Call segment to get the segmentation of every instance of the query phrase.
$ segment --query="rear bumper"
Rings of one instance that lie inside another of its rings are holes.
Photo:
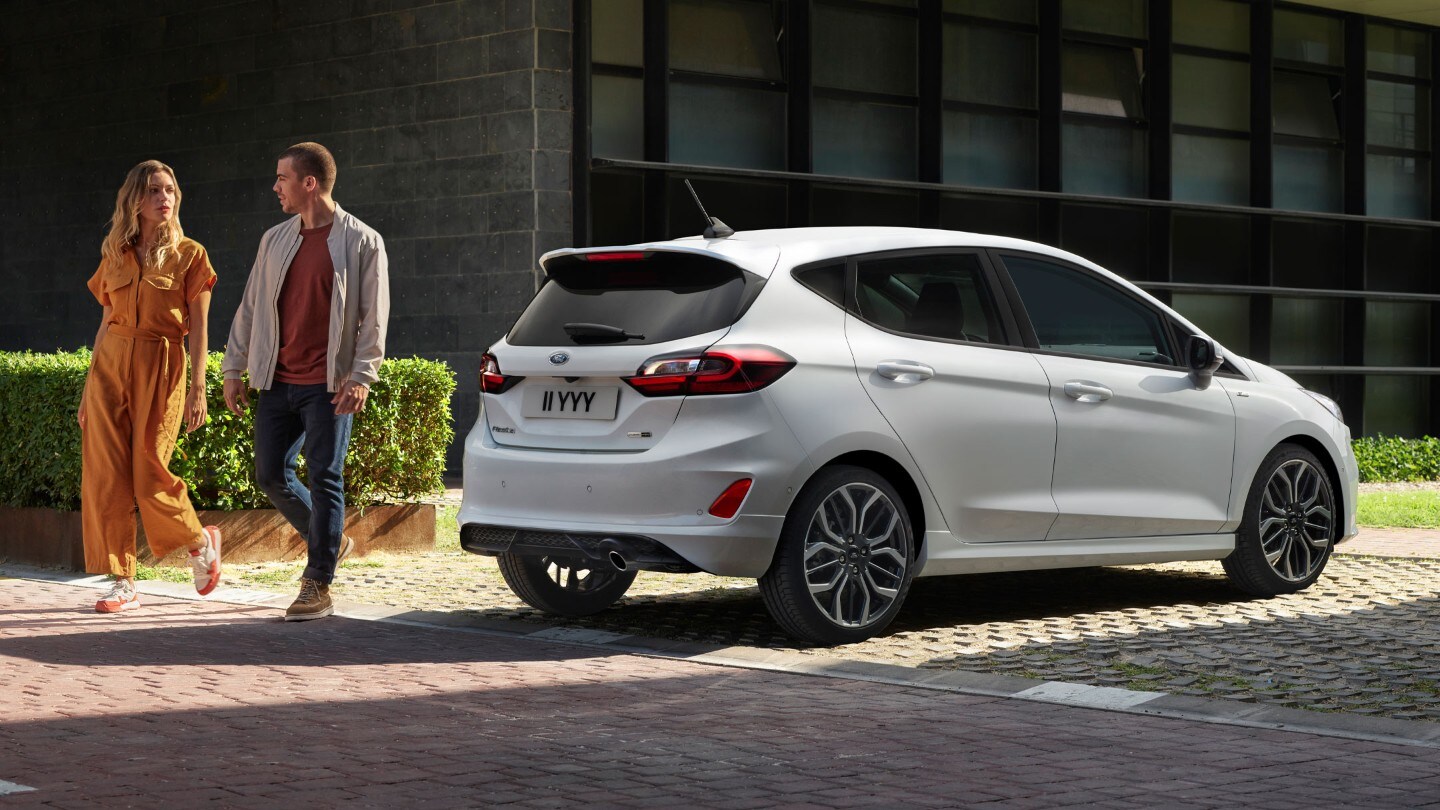
[[[508,553],[524,556],[552,556],[584,559],[596,567],[620,570],[651,570],[675,573],[691,573],[700,569],[654,539],[637,535],[594,533],[548,532],[540,530],[476,524],[463,525],[460,534],[461,547],[470,552],[490,556]]]

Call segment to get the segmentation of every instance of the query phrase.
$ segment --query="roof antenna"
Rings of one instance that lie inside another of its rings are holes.
[[[720,220],[709,216],[689,180],[685,178],[685,183],[706,221],[707,225],[702,235],[705,239],[727,238],[736,232]]]

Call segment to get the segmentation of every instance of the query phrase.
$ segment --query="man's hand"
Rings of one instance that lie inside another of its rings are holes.
[[[243,416],[244,411],[249,405],[247,386],[243,380],[226,378],[224,382],[224,395],[227,407],[232,412],[238,416]]]
[[[360,412],[363,408],[368,395],[368,385],[352,380],[346,380],[339,391],[332,400],[332,404],[336,405],[335,414],[339,415],[354,414]]]
[[[202,385],[190,389],[185,400],[184,413],[185,426],[187,434],[193,432],[206,423],[207,415],[206,388]]]

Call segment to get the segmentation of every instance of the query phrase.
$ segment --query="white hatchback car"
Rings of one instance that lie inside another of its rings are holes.
[[[1230,354],[1182,317],[1126,281],[1074,254],[1016,239],[940,230],[860,227],[768,230],[619,247],[558,250],[541,258],[546,281],[511,330],[483,358],[481,412],[465,446],[461,542],[471,552],[497,556],[505,580],[524,601],[544,611],[573,616],[601,611],[623,595],[640,569],[758,578],[764,601],[779,625],[809,643],[834,644],[870,638],[894,619],[915,576],[1214,559],[1241,590],[1262,596],[1297,591],[1318,579],[1335,543],[1353,536],[1358,471],[1338,405],[1269,367]]]

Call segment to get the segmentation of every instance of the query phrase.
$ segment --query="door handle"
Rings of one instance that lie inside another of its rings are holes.
[[[1069,381],[1064,384],[1064,394],[1080,402],[1089,403],[1100,402],[1112,398],[1114,392],[1109,388],[1100,384],[1087,381]]]
[[[934,374],[934,369],[927,365],[913,361],[903,360],[887,360],[877,364],[877,373],[886,378],[901,383],[917,383],[932,378]]]

